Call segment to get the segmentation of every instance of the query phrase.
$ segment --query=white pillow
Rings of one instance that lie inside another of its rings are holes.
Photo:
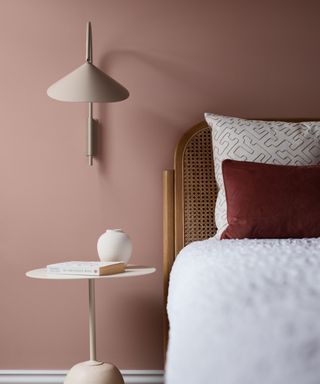
[[[216,204],[215,217],[217,228],[217,232],[216,237],[220,238],[221,234],[228,225],[227,220],[226,201],[221,168],[221,164],[224,159],[228,159],[285,165],[305,165],[320,164],[320,122],[304,122],[292,123],[280,121],[272,121],[250,120],[205,113],[205,118],[212,131],[212,135],[215,175],[219,190]]]

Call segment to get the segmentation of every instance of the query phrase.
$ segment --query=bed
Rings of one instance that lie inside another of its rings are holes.
[[[164,292],[169,321],[165,318],[166,384],[206,383],[229,384],[276,384],[280,383],[305,384],[315,384],[320,382],[320,326],[317,321],[320,314],[320,242],[318,238],[296,239],[220,240],[214,237],[216,230],[215,211],[218,187],[215,181],[211,131],[206,122],[202,122],[186,132],[179,143],[175,152],[174,170],[166,170],[163,175],[164,273]],[[317,135],[317,150],[320,142]]]

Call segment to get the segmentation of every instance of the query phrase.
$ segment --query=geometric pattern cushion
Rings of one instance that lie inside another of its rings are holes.
[[[227,218],[227,208],[221,166],[222,161],[226,159],[284,165],[311,165],[320,164],[320,122],[294,122],[251,120],[205,113],[205,118],[212,131],[213,154],[214,160],[215,176],[219,191],[216,202],[215,217],[217,229],[216,237],[220,238],[222,233],[228,225]]]

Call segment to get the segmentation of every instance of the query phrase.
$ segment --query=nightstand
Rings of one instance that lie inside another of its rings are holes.
[[[124,273],[102,276],[73,275],[48,273],[46,268],[32,270],[26,273],[27,277],[39,279],[64,280],[88,280],[89,298],[89,340],[90,360],[76,364],[71,368],[66,377],[64,383],[67,384],[124,384],[124,382],[121,374],[117,367],[112,364],[97,361],[96,356],[96,337],[95,314],[95,280],[106,279],[111,279],[137,277],[153,273],[157,270],[151,267],[143,267],[131,265],[128,265]]]

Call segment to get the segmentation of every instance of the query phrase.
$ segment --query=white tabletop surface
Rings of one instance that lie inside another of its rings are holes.
[[[128,265],[125,271],[121,273],[110,275],[99,276],[85,275],[79,275],[57,274],[47,272],[46,268],[37,269],[26,272],[26,276],[32,278],[42,279],[63,280],[70,280],[93,279],[110,279],[115,278],[134,277],[141,276],[153,273],[156,271],[156,268],[151,267]]]

